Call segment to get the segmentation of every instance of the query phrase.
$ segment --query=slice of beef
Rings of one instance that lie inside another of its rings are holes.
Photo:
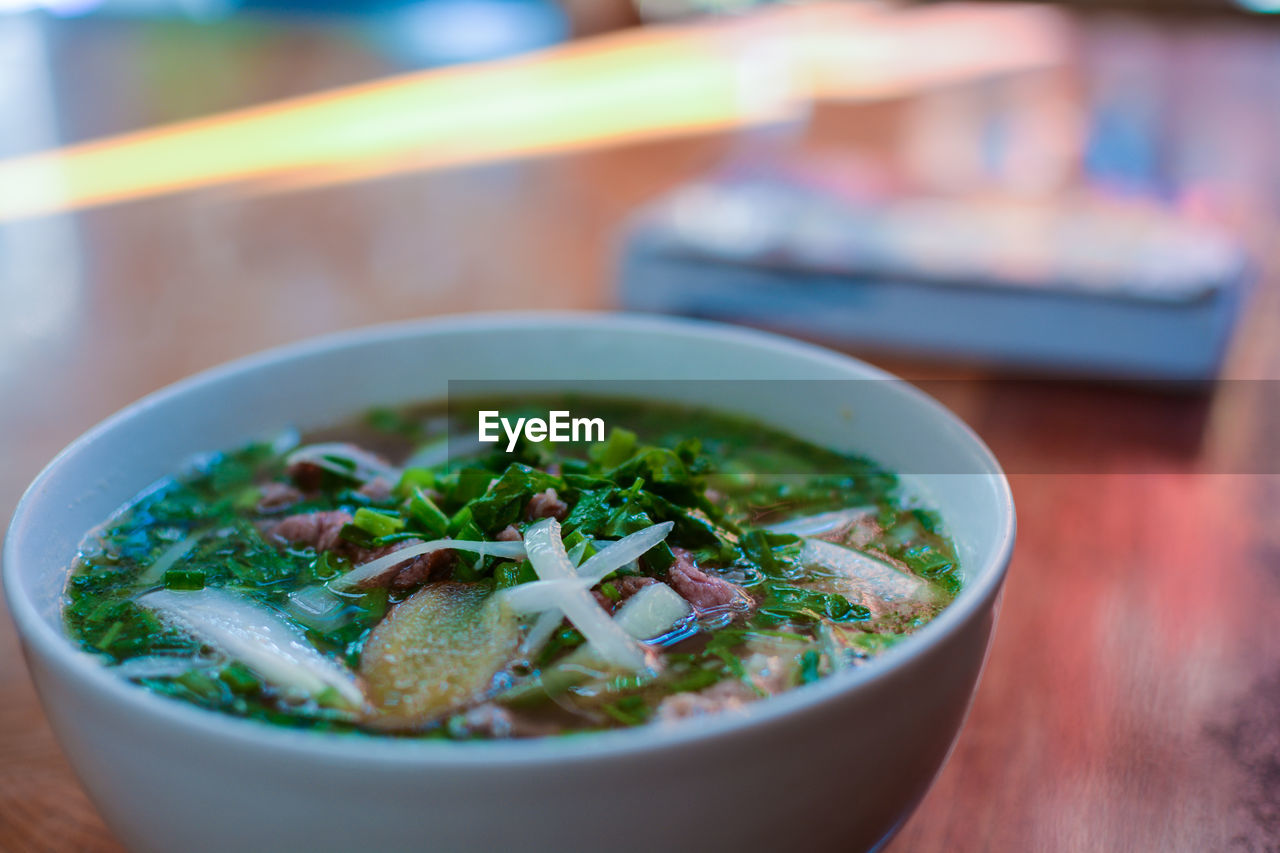
[[[691,554],[687,550],[677,547],[671,547],[676,560],[669,569],[667,582],[701,614],[709,612],[720,612],[728,610],[745,610],[750,608],[753,600],[742,588],[721,578],[706,574],[694,564]]]
[[[385,556],[414,544],[420,544],[420,540],[406,540],[374,549],[364,548],[341,538],[341,529],[353,519],[349,513],[339,510],[290,515],[268,529],[267,534],[292,545],[314,548],[317,552],[333,552],[357,565]],[[406,589],[424,582],[434,574],[440,573],[452,563],[453,551],[437,551],[429,554],[411,557],[396,570],[389,570],[364,586],[368,587],[389,585],[393,589]]]
[[[495,536],[496,541],[512,542],[513,541],[522,541],[522,536],[518,529],[513,525],[508,525]]]
[[[286,472],[296,485],[305,492],[315,491],[321,488],[324,478],[325,470],[313,462],[305,460],[297,460],[287,467]],[[388,464],[379,456],[353,444],[347,443],[342,446],[349,449],[350,455],[354,460],[366,459],[383,466]],[[355,478],[363,481],[364,476]]]
[[[392,495],[392,485],[384,478],[379,476],[365,483],[358,489],[358,493],[376,502],[380,502],[387,501]]]
[[[748,641],[748,649],[738,652],[745,679],[732,678],[721,681],[700,691],[679,693],[664,698],[657,707],[657,720],[670,721],[735,710],[765,695],[773,695],[785,690],[795,679],[794,656],[789,652],[783,655],[769,654],[759,651],[748,652],[756,641]],[[764,642],[765,647],[778,640]]]
[[[455,552],[451,550],[441,550],[414,557],[408,562],[402,565],[396,573],[390,577],[390,588],[397,590],[405,590],[423,583],[432,578],[441,578],[454,562]],[[370,559],[382,556],[413,544],[418,544],[419,540],[408,540],[387,546]]]
[[[549,488],[542,492],[535,494],[529,501],[525,509],[525,520],[532,521],[549,517],[562,521],[568,516],[569,506],[559,498],[558,494],[554,488]]]
[[[619,599],[615,602],[598,589],[592,593],[596,600],[605,610],[612,613],[642,588],[657,582],[654,578],[643,576],[622,576],[608,582],[612,584],[619,594]]]
[[[491,702],[486,702],[469,709],[450,722],[451,727],[456,727],[471,735],[494,738],[507,738],[536,737],[557,734],[564,730],[561,724],[542,720],[522,712]]]
[[[339,510],[333,510],[291,515],[278,522],[269,529],[269,535],[294,545],[314,548],[317,552],[338,551],[344,556],[350,556],[347,550],[355,547],[340,538],[341,529],[353,519],[349,513]]]
[[[305,492],[311,492],[319,490],[323,483],[324,469],[310,461],[300,460],[289,465],[286,470],[287,474],[297,487]]]
[[[302,492],[294,486],[287,483],[274,481],[264,484],[260,489],[260,497],[256,507],[259,513],[270,513],[282,510],[302,500],[303,496]]]
[[[721,682],[703,690],[695,692],[684,692],[665,697],[658,705],[656,719],[661,722],[669,722],[739,710],[756,698],[750,688],[742,682],[735,679]]]
[[[513,734],[513,716],[510,710],[491,702],[472,707],[460,716],[459,725],[469,734],[493,738],[510,738]]]

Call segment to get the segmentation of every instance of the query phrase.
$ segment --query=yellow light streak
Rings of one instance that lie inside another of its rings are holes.
[[[1065,54],[1061,18],[1035,7],[956,6],[897,11],[882,6],[836,4],[789,8],[733,21],[629,30],[510,60],[414,73],[0,162],[0,222],[214,185],[249,182],[260,191],[328,185],[411,170],[432,169],[697,134],[802,117],[814,97],[873,98],[905,94],[925,86],[1058,63]]]

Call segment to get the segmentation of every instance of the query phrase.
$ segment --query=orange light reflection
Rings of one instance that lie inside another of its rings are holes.
[[[1039,7],[942,6],[900,11],[881,6],[834,4],[780,9],[747,18],[677,27],[647,27],[580,41],[549,51],[498,62],[420,72],[0,162],[0,222],[219,184],[250,181],[258,192],[334,184],[411,170],[432,169],[688,135],[802,118],[815,97],[872,99],[902,95],[927,86],[1056,64],[1065,56],[1065,28],[1059,15]]]

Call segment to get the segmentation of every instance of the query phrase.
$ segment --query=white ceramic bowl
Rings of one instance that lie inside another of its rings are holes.
[[[230,447],[290,425],[329,425],[373,406],[443,397],[450,378],[586,380],[607,378],[826,379],[871,380],[890,378],[864,363],[788,339],[706,323],[632,316],[522,314],[457,317],[361,330],[279,349],[203,373],[145,398],[91,430],[67,448],[39,475],[18,506],[3,553],[6,593],[38,691],[64,749],[109,826],[131,848],[146,851],[557,850],[742,850],[838,843],[843,850],[871,848],[890,836],[922,798],[959,732],[983,665],[1014,540],[1014,514],[1007,482],[989,452],[969,429],[935,402],[901,382],[851,382],[825,387],[824,399],[766,399],[754,383],[721,383],[704,405],[753,415],[820,444],[864,453],[894,469],[916,471],[915,484],[942,513],[961,551],[966,586],[952,605],[916,635],[871,664],[716,718],[560,739],[472,743],[418,742],[287,730],[202,710],[120,681],[67,641],[59,616],[66,571],[85,532],[195,453]],[[706,386],[673,384],[665,395],[707,394]]]

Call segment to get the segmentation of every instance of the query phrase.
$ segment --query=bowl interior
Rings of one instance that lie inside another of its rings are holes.
[[[989,452],[963,424],[923,394],[860,362],[784,338],[693,321],[599,315],[514,315],[463,317],[362,330],[280,349],[224,366],[162,390],[105,421],[70,446],[40,475],[20,504],[5,546],[6,591],[21,634],[48,654],[75,655],[61,634],[60,606],[67,569],[84,534],[156,480],[171,473],[194,454],[225,448],[290,427],[307,428],[331,425],[370,407],[444,398],[450,380],[496,380],[517,388],[522,380],[552,380],[564,390],[591,389],[594,380],[674,378],[726,382],[648,382],[653,397],[748,415],[821,445],[864,454],[899,472],[942,514],[960,550],[967,588],[936,622],[995,589],[1012,544],[1013,514],[1007,484]]]

